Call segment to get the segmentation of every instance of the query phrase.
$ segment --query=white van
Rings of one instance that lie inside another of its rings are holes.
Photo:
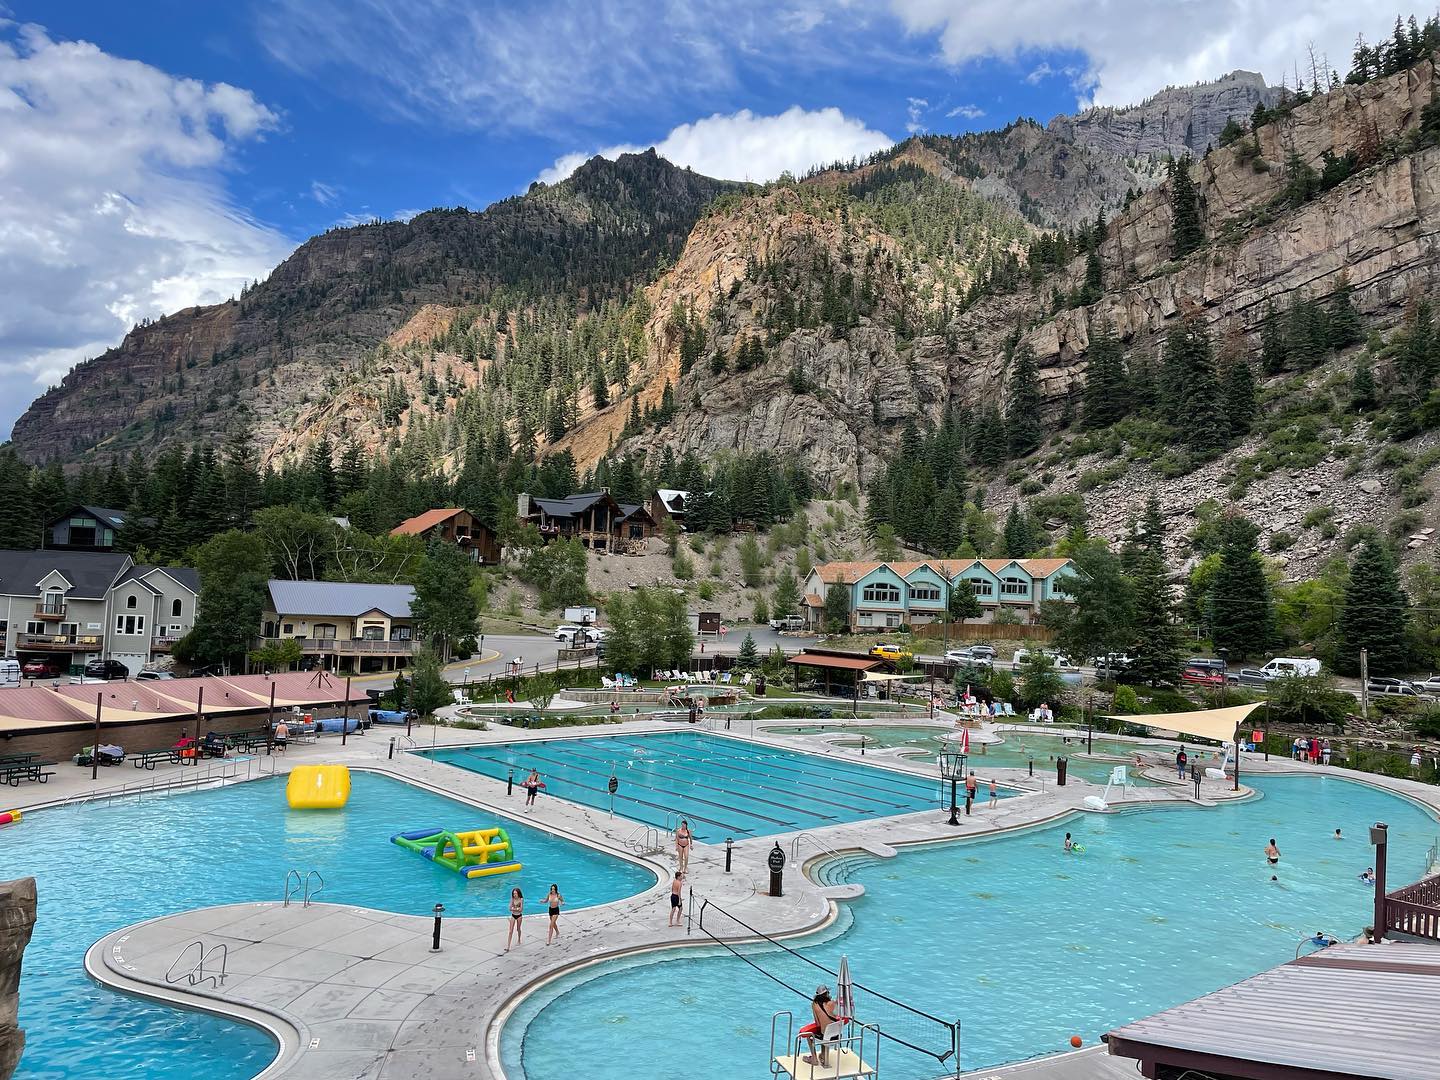
[[[21,680],[21,671],[18,659],[12,658],[0,658],[0,684],[19,684]]]
[[[1272,659],[1263,666],[1262,670],[1271,677],[1296,676],[1309,676],[1320,675],[1322,668],[1321,662],[1315,658],[1298,658],[1278,657]]]

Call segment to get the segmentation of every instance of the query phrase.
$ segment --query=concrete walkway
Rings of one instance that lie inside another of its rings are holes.
[[[346,1078],[500,1077],[499,1036],[506,1010],[535,985],[585,963],[638,950],[707,942],[698,930],[666,928],[671,853],[638,854],[633,843],[638,823],[566,801],[542,797],[527,822],[651,867],[655,885],[628,899],[563,914],[560,942],[544,945],[546,919],[539,912],[526,919],[524,944],[506,954],[504,918],[445,919],[440,951],[431,951],[431,918],[322,903],[284,907],[280,902],[223,906],[167,916],[107,934],[87,952],[87,966],[95,979],[117,988],[241,1017],[271,1029],[282,1049],[263,1077]],[[1017,792],[951,826],[941,809],[737,842],[731,874],[724,871],[724,846],[697,844],[691,858],[691,907],[710,900],[766,934],[780,936],[815,930],[832,918],[841,896],[816,884],[792,860],[783,898],[768,897],[765,856],[777,841],[802,864],[845,850],[891,855],[896,845],[987,834],[1035,825],[1081,810],[1084,797],[1101,790],[1080,780],[1061,788],[1016,769],[995,769],[994,775]],[[282,773],[300,763],[326,761],[379,771],[510,817],[521,814],[521,789],[508,796],[503,782],[390,748],[391,732],[376,728],[368,735],[298,747],[265,763]],[[423,729],[413,741],[443,745],[672,730],[675,725],[643,721],[559,731]],[[1101,1052],[1071,1055],[973,1074],[979,1076],[1110,1080],[1112,1061]],[[197,940],[214,960],[222,944],[228,952],[225,980],[171,983],[194,964],[180,955]],[[44,794],[74,797],[113,789],[122,769],[104,770],[100,783],[61,775]],[[1241,774],[1268,772],[1347,772],[1246,755]],[[1194,802],[1192,784],[1134,789],[1135,802]],[[1363,775],[1364,779],[1437,806],[1440,790],[1416,782]],[[935,766],[869,752],[866,764],[934,777]],[[815,750],[816,738],[755,732],[755,741]],[[1210,804],[1234,796],[1228,783],[1205,781],[1201,801]],[[187,781],[194,770],[170,765],[145,778],[154,782]],[[825,752],[859,760],[858,750],[825,745]],[[990,776],[979,756],[971,760],[982,777]]]

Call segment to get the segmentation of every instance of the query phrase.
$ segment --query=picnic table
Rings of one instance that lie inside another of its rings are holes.
[[[133,752],[128,755],[135,767],[154,771],[158,762],[181,762],[180,754],[181,748],[177,746],[150,749]]]
[[[268,744],[270,737],[268,728],[261,728],[229,733],[225,736],[227,745],[236,750],[248,753],[264,747]]]
[[[30,760],[0,763],[0,782],[17,788],[23,779],[44,783],[56,773],[47,766],[56,765],[55,761],[41,761],[33,754],[23,756]]]

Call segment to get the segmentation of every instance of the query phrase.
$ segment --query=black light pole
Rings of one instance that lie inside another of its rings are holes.
[[[434,920],[433,927],[431,951],[436,952],[440,951],[440,946],[442,917],[444,910],[444,904],[438,903],[434,905],[433,912]]]
[[[1085,708],[1087,728],[1087,754],[1093,754],[1093,711],[1091,697],[1088,690],[1085,696]]]
[[[99,743],[103,694],[97,692],[97,698],[94,733],[94,744],[92,748],[92,781],[98,779],[99,751]]]
[[[1370,840],[1375,847],[1374,922],[1373,942],[1377,944],[1382,941],[1386,927],[1386,865],[1388,842],[1388,825],[1382,822],[1376,822],[1370,829]]]
[[[343,708],[342,725],[342,747],[345,747],[348,734],[348,727],[350,703],[350,694],[351,678],[347,675],[345,686],[345,700]]]

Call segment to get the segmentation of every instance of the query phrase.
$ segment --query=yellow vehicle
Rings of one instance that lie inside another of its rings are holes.
[[[881,643],[874,646],[869,650],[869,655],[893,662],[913,659],[913,652],[896,644]]]

